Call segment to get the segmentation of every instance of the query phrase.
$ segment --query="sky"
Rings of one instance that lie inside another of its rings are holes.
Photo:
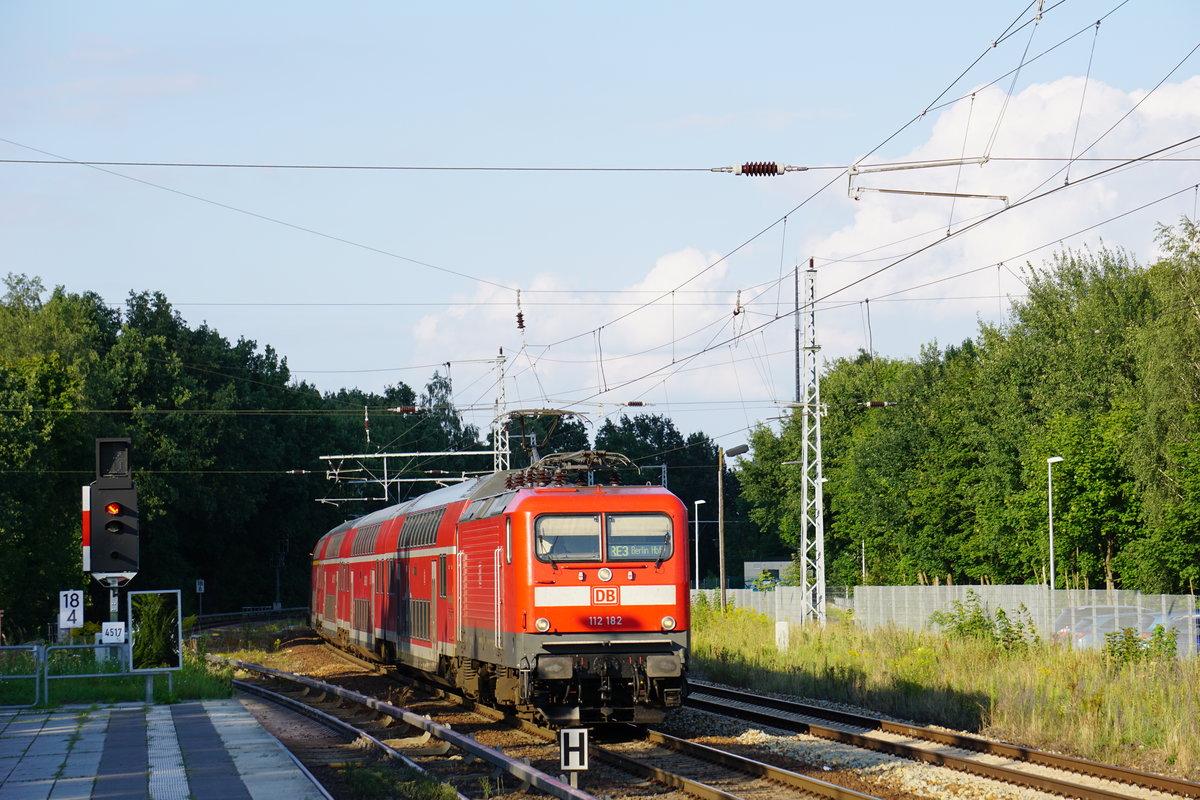
[[[665,413],[685,435],[699,430],[732,448],[757,424],[773,425],[795,398],[795,275],[813,262],[816,336],[824,362],[870,350],[883,357],[914,358],[930,342],[956,344],[1008,319],[1010,303],[1023,297],[1025,270],[1042,268],[1062,249],[1122,247],[1143,264],[1155,259],[1155,225],[1196,216],[1200,166],[1200,7],[1194,0],[1055,0],[1005,2],[707,3],[442,3],[0,2],[0,274],[25,274],[74,292],[94,291],[118,308],[132,292],[162,292],[188,322],[276,348],[295,376],[327,392],[350,386],[377,392],[399,381],[421,390],[435,370],[452,377],[456,404],[483,430],[492,422],[501,352],[508,409],[558,408],[580,413],[593,428],[622,413]],[[800,168],[767,178],[711,171],[748,162],[776,162]],[[902,161],[921,168],[879,171]]]

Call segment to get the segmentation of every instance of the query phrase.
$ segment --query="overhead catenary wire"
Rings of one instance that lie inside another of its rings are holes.
[[[1095,30],[1089,54],[1088,64],[1081,91],[1080,103],[1069,153],[1073,160],[1075,153],[1075,149],[1082,120],[1088,86],[1090,82],[1090,78],[1101,21],[1095,22]],[[1069,183],[1070,169],[1070,162],[1068,162],[1064,183]]]
[[[694,273],[674,289],[680,289],[730,258],[802,208],[837,182],[847,173],[843,170],[833,178],[810,194],[786,213],[702,269]],[[863,158],[868,158],[918,120],[922,118],[942,96],[981,60],[988,50],[986,49],[973,63],[973,64],[940,93],[927,108],[907,123],[902,126],[869,151]],[[654,300],[649,301],[644,305],[610,320],[605,324],[612,325],[662,300],[668,293],[664,293]],[[992,41],[989,49],[993,48],[1000,42],[1025,27],[1029,22],[1014,28],[1015,19],[1000,37]],[[549,344],[547,348],[563,344],[581,336],[589,335],[593,331],[586,331],[575,335],[566,337]],[[1047,8],[1039,9],[1039,16],[1062,5],[1065,0],[1061,0]],[[1110,15],[1125,4],[1128,0],[1123,1],[1107,13],[1102,19]],[[1032,3],[1026,9],[1032,8]]]
[[[1059,186],[1031,197],[1027,197],[1007,208],[997,211],[970,225],[959,229],[947,237],[940,239],[896,260],[892,263],[835,289],[816,299],[815,302],[826,300],[919,254],[951,238],[956,237],[1004,213],[1052,195],[1070,186]],[[703,349],[685,357],[681,363],[694,359],[719,347],[729,344],[738,336],[757,331],[778,321],[782,317],[777,317],[768,320],[748,330],[720,342],[714,342]],[[658,375],[668,368],[676,365],[663,365],[639,377],[629,379],[615,385],[606,385],[604,391],[594,392],[581,399],[593,399],[606,391],[619,390],[638,382]],[[1099,178],[1123,166],[1122,164],[1090,174],[1070,185],[1077,186],[1081,183]],[[1200,134],[1151,152],[1148,156],[1174,148],[1200,139]]]
[[[622,356],[610,354],[608,357],[610,361],[615,360],[613,359],[617,358]],[[320,371],[312,371],[292,370],[292,372],[297,373],[316,372]],[[530,364],[532,367],[532,360],[529,353],[526,352],[527,359],[530,359]],[[672,342],[676,341],[676,337],[672,335]],[[785,217],[784,225],[786,226],[786,219]],[[545,359],[551,361],[554,359]],[[993,47],[996,45],[993,43]],[[328,372],[333,372],[332,370]],[[982,54],[981,57],[982,59]],[[674,295],[673,298],[674,300]]]
[[[48,155],[65,163],[82,165],[116,177],[138,183],[284,227],[388,257],[483,284],[515,292],[515,288],[497,282],[426,262],[349,239],[259,213],[133,176],[114,171],[105,167],[87,164],[5,138],[0,137],[1,142]]]

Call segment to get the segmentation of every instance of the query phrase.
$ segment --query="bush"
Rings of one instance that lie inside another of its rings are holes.
[[[934,612],[930,618],[931,622],[940,626],[949,638],[978,639],[991,643],[1007,651],[1023,650],[1040,642],[1036,629],[1027,608],[1022,604],[1012,618],[1001,608],[997,609],[994,616],[989,614],[978,594],[968,590],[966,602],[955,601],[951,612]]]
[[[1176,655],[1178,631],[1174,629],[1167,629],[1161,624],[1156,626],[1148,640],[1142,638],[1135,628],[1129,627],[1106,634],[1103,651],[1106,662],[1112,666],[1117,667],[1144,662],[1174,662]]]

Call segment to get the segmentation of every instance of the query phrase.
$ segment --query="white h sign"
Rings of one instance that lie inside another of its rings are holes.
[[[579,771],[588,769],[588,728],[564,728],[559,730],[560,756],[560,768],[564,771]]]

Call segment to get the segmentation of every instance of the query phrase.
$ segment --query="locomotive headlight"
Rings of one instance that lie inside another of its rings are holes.
[[[544,618],[538,618],[535,622],[535,627],[538,632],[546,633],[550,628],[550,623],[548,619]],[[672,625],[674,624],[672,620]]]
[[[669,631],[674,630],[677,624],[675,618],[669,615],[662,618],[661,623],[663,630]]]
[[[612,571],[608,568],[602,568],[597,572],[598,577],[601,581],[606,582],[610,581],[612,577]]]

